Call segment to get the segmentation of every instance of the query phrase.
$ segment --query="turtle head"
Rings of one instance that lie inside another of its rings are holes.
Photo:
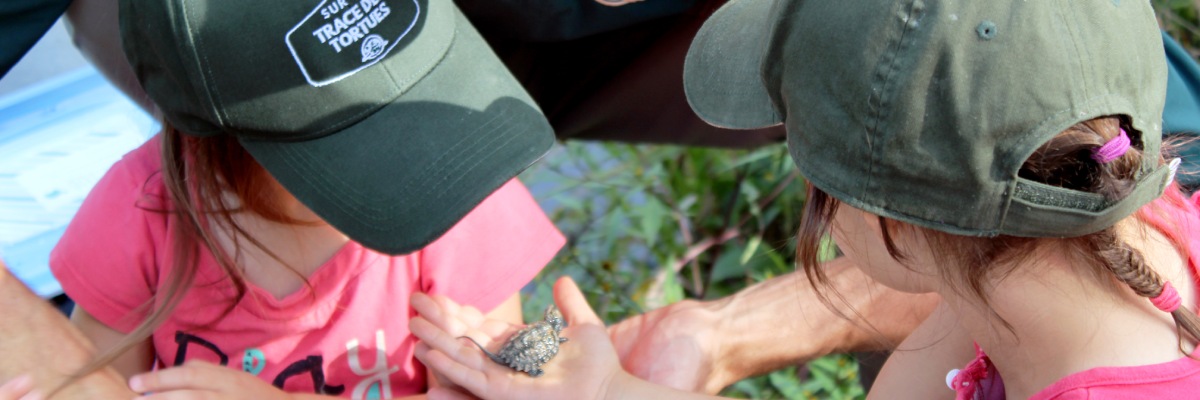
[[[568,326],[562,314],[554,304],[550,304],[546,309],[544,315],[544,319],[554,330],[559,332]]]

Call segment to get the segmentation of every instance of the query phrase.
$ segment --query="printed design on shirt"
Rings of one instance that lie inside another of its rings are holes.
[[[351,339],[346,344],[345,367],[362,379],[353,385],[350,395],[351,400],[384,400],[393,398],[391,376],[401,370],[399,366],[389,364],[384,330],[380,329],[375,332],[373,349],[368,345],[362,345],[358,339]],[[258,348],[248,348],[243,351],[241,369],[246,372],[272,382],[274,386],[286,390],[285,386],[290,380],[308,377],[311,381],[314,393],[338,396],[345,393],[346,385],[334,385],[327,383],[323,355],[310,355],[290,363],[273,378],[260,376],[269,362],[265,351]],[[220,365],[227,366],[230,358],[218,345],[197,335],[177,330],[174,341],[178,344],[172,366],[181,366],[189,359],[215,360]],[[364,358],[369,358],[372,350],[374,359],[370,366],[364,365]],[[331,368],[338,368],[342,365],[330,365]],[[340,360],[333,363],[340,364]]]
[[[347,343],[347,353],[349,368],[356,374],[365,378],[356,385],[351,394],[351,399],[360,400],[368,400],[391,399],[392,395],[389,376],[399,370],[399,366],[389,366],[387,356],[383,330],[377,330],[375,336],[375,362],[371,368],[364,368],[360,360],[360,346],[357,338]]]
[[[271,384],[283,390],[286,383],[291,379],[307,375],[311,380],[314,394],[341,395],[345,390],[345,385],[330,385],[325,381],[324,360],[321,355],[311,355],[290,364],[274,377]],[[198,351],[210,353],[208,358],[216,357],[219,365],[228,366],[229,356],[215,344],[201,337],[177,330],[175,337],[177,348],[173,366],[182,366],[188,358],[189,351],[196,345]],[[267,362],[264,355],[258,367],[259,371],[266,366]],[[243,370],[246,369],[245,359],[251,352],[247,351],[243,358]]]
[[[419,0],[323,0],[306,17],[285,34],[285,42],[307,82],[314,87],[324,86],[341,80],[375,64],[386,57],[411,31],[418,21],[421,11]]]
[[[244,351],[242,366],[242,370],[256,376],[260,374],[265,367],[266,363],[266,358],[262,350],[255,348],[251,348]]]

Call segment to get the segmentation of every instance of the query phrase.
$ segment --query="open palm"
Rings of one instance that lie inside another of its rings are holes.
[[[412,303],[420,315],[411,321],[411,330],[421,341],[417,349],[417,357],[441,377],[479,397],[493,399],[605,398],[615,380],[624,376],[614,347],[602,322],[590,308],[575,283],[568,278],[562,278],[555,284],[555,297],[569,325],[561,333],[571,341],[562,344],[556,357],[543,366],[544,375],[535,378],[492,361],[469,341],[458,337],[469,336],[494,353],[505,340],[522,327],[495,320],[488,320],[475,308],[459,306],[445,297],[432,297],[421,294],[413,295]],[[430,398],[455,398],[461,395],[449,390],[432,390]]]

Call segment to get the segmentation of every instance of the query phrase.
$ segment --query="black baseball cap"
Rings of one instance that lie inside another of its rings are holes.
[[[197,136],[233,135],[288,191],[327,222],[362,245],[388,254],[415,252],[440,236],[496,189],[544,155],[554,143],[553,131],[537,107],[451,0],[270,0],[121,0],[120,23],[125,52],[146,92],[160,106],[167,121],[184,133]]]

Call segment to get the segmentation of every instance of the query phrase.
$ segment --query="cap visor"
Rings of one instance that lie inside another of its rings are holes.
[[[783,120],[776,110],[764,84],[762,64],[774,22],[771,12],[776,2],[765,0],[732,0],[721,7],[704,23],[689,48],[684,64],[684,87],[688,101],[695,113],[708,123],[718,127],[738,129],[755,129],[780,124]]]
[[[491,193],[544,155],[555,141],[551,127],[529,97],[462,14],[455,10],[457,27],[452,45],[440,64],[396,100],[355,125],[319,139],[299,142],[273,142],[242,138],[243,146],[292,194],[338,230],[367,247],[389,254],[404,254],[423,248],[448,230]]]

